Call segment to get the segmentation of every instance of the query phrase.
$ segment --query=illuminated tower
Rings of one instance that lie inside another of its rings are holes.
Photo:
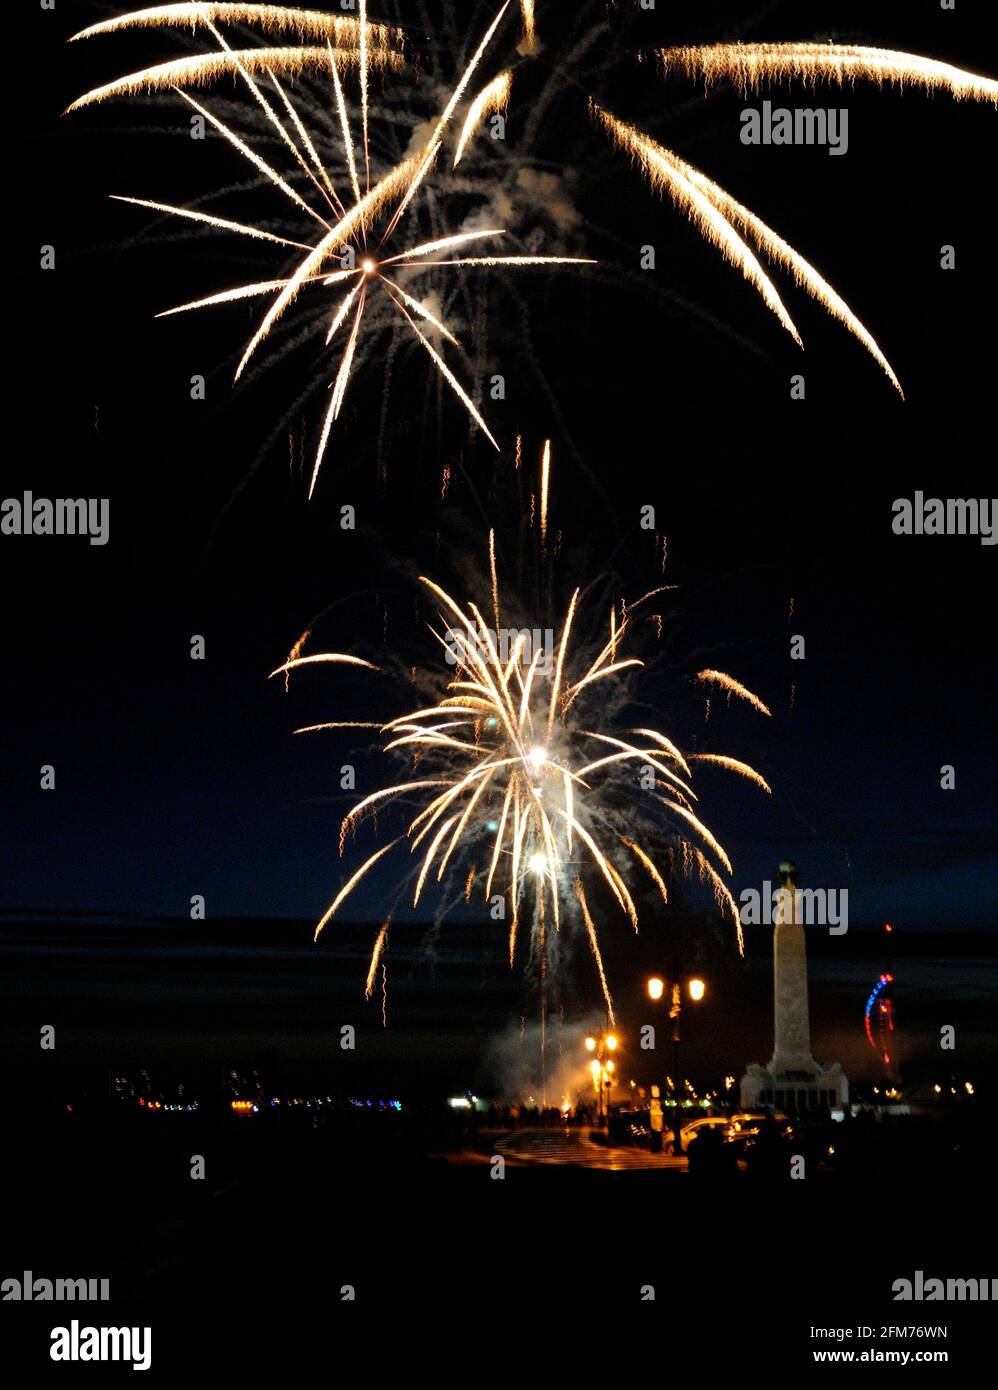
[[[774,1052],[768,1068],[773,1075],[808,1077],[817,1073],[818,1068],[811,1054],[806,948],[804,932],[796,889],[796,870],[786,861],[780,865],[781,887],[776,895],[776,916],[773,941],[774,1016]]]
[[[775,894],[776,910],[773,943],[774,1049],[768,1067],[750,1064],[740,1084],[742,1108],[752,1109],[761,1105],[780,1110],[801,1111],[821,1107],[840,1109],[848,1102],[848,1082],[838,1063],[824,1069],[811,1056],[806,945],[797,884],[797,869],[789,860],[780,864],[780,890]]]

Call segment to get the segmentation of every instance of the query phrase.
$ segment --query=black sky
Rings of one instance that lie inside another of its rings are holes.
[[[732,713],[716,730],[727,750],[758,763],[776,790],[763,815],[747,789],[717,795],[711,820],[736,862],[735,887],[759,886],[786,853],[799,860],[806,883],[848,888],[857,925],[892,919],[909,929],[995,927],[994,575],[998,551],[970,537],[894,537],[891,502],[915,494],[987,498],[994,487],[992,234],[982,204],[995,112],[942,96],[830,90],[822,102],[850,106],[851,151],[747,149],[737,142],[739,94],[724,91],[702,104],[679,83],[653,111],[649,87],[609,74],[600,94],[716,177],[817,263],[870,327],[906,385],[904,405],[857,343],[782,280],[808,347],[803,357],[739,277],[593,133],[580,133],[573,92],[556,102],[543,142],[581,162],[570,184],[595,229],[572,232],[580,248],[607,261],[607,274],[532,278],[522,285],[540,383],[510,303],[496,295],[489,345],[509,393],[490,415],[504,443],[522,431],[531,468],[544,437],[553,437],[561,590],[613,569],[631,596],[656,579],[653,544],[636,526],[639,506],[653,504],[668,540],[668,698],[698,664],[728,668],[771,703],[772,722]],[[69,99],[140,54],[173,52],[165,38],[65,47],[60,40],[100,11],[68,4],[31,18],[30,40],[45,59],[26,99],[41,158],[30,166],[17,326],[13,329],[5,496],[109,496],[112,542],[5,537],[4,907],[182,915],[196,892],[215,916],[317,917],[342,880],[335,849],[343,745],[292,738],[294,726],[373,699],[357,681],[316,679],[285,694],[266,678],[313,615],[335,604],[329,634],[370,645],[383,599],[393,640],[413,641],[413,579],[420,566],[455,580],[447,539],[483,559],[487,521],[512,522],[506,476],[448,399],[439,417],[422,362],[398,391],[382,474],[367,423],[380,404],[380,365],[368,364],[312,505],[292,462],[314,442],[320,405],[312,403],[259,459],[260,444],[297,391],[298,358],[242,393],[231,390],[231,358],[254,320],[252,310],[155,322],[158,309],[268,268],[252,251],[227,269],[228,242],[164,241],[144,214],[107,201],[108,192],[183,198],[201,192],[218,150],[193,148],[174,106],[157,106],[152,134],[147,106],[58,116]],[[980,6],[964,0],[953,15],[925,4],[810,6],[804,32],[795,6],[709,7],[717,25],[685,18],[678,41],[727,36],[739,10],[744,37],[834,36],[932,53],[982,72],[998,67]],[[374,875],[354,912],[378,920],[389,884]],[[636,274],[638,246],[655,243],[654,294]],[[35,272],[36,245],[57,245],[57,271]],[[788,400],[792,372],[807,376],[807,401]],[[189,400],[191,373],[207,375],[207,400]],[[938,269],[941,244],[957,246],[957,271]],[[358,508],[358,531],[338,529],[342,504]],[[206,636],[208,660],[189,661],[191,634]],[[57,790],[38,790],[39,767],[56,765]],[[670,37],[674,16],[660,15],[643,32]],[[373,786],[375,762],[360,757],[358,786]],[[806,638],[806,661],[788,660],[794,633]],[[956,790],[940,790],[942,765],[956,767]],[[421,436],[414,423],[429,400],[432,424]],[[442,466],[454,480],[440,500]]]

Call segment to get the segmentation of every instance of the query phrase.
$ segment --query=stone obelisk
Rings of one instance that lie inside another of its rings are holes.
[[[780,890],[774,895],[776,909],[773,945],[774,1049],[768,1067],[750,1064],[740,1083],[741,1104],[746,1111],[765,1106],[780,1111],[803,1111],[817,1108],[842,1109],[848,1102],[848,1083],[839,1063],[823,1068],[811,1055],[805,930],[795,864],[785,860],[779,867]]]
[[[786,861],[780,865],[780,890],[775,894],[776,914],[773,942],[774,1014],[774,1051],[768,1069],[774,1075],[805,1078],[816,1075],[819,1069],[811,1054],[806,947],[795,867]]]

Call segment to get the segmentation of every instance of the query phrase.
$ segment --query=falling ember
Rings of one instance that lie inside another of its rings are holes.
[[[524,47],[528,52],[533,50],[536,45],[535,0],[520,0],[522,21],[524,37]]]
[[[601,953],[599,947],[595,925],[591,916],[582,886],[581,881],[577,879],[575,885],[575,893],[581,910],[589,941],[597,967],[610,1025],[615,1027],[615,1020],[611,995],[608,987]]]
[[[718,905],[722,910],[727,909],[731,916],[736,929],[737,942],[740,954],[744,954],[744,942],[740,914],[732,894],[709,861],[698,849],[693,848],[693,853],[700,872],[712,884]]]
[[[762,776],[754,769],[748,765],[736,759],[724,755],[712,754],[689,754],[690,761],[698,761],[712,763],[743,776],[754,782],[766,792],[771,793],[772,789]]]
[[[478,129],[481,122],[489,116],[505,110],[508,106],[512,82],[512,73],[507,71],[500,74],[481,91],[469,108],[453,160],[453,168],[457,167],[470,140]]]
[[[653,861],[640,846],[628,838],[621,836],[621,842],[631,850],[649,873],[659,890],[664,903],[668,904],[668,891],[666,885]]]
[[[550,475],[551,441],[547,440],[544,445],[541,468],[540,497],[540,533],[542,545],[546,544],[547,532],[549,485]]]
[[[904,393],[896,374],[870,333],[845,302],[812,265],[754,214],[699,171],[663,150],[662,155],[670,159],[674,167],[706,196],[729,222],[750,238],[774,261],[792,274],[798,286],[808,292],[834,318],[843,324],[867,349],[882,368],[903,399]]]
[[[771,280],[745,240],[747,235],[764,253],[793,274],[797,284],[863,343],[903,398],[902,384],[870,332],[816,269],[758,217],[690,164],[592,102],[592,112],[619,145],[630,153],[658,193],[665,191],[716,248],[743,273],[800,347],[804,344]]]
[[[383,924],[379,930],[374,946],[365,988],[365,999],[369,1000],[372,994],[374,981],[387,937],[390,923],[390,919]]]
[[[767,305],[798,344],[802,346],[801,338],[773,284],[753,252],[724,214],[684,171],[682,164],[672,153],[619,120],[595,102],[590,102],[592,115],[625,151],[631,154],[656,191],[668,193],[678,208],[686,214],[705,238],[718,248],[758,291]]]
[[[493,529],[489,531],[489,564],[491,591],[495,630],[498,634],[500,628],[499,615],[500,610],[495,545],[495,534]]]
[[[825,43],[745,43],[659,49],[657,56],[664,72],[676,67],[689,76],[703,76],[708,83],[728,78],[744,93],[766,81],[790,81],[814,84],[821,80],[841,85],[863,79],[882,87],[886,84],[930,91],[945,90],[958,100],[974,99],[998,104],[998,81],[960,69],[944,62],[909,53],[871,47]]]
[[[291,663],[295,662],[300,656],[305,644],[311,635],[311,628],[306,628],[292,647],[289,653],[287,668],[284,673],[285,675],[285,692],[288,693],[289,689]]]
[[[750,690],[726,673],[708,669],[698,672],[697,679],[706,682],[716,684],[729,693],[735,695],[749,703],[761,713],[767,715],[771,714],[769,708]]]

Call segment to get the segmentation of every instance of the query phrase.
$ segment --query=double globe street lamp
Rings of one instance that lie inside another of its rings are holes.
[[[662,1001],[668,991],[670,1003],[668,1016],[672,1023],[673,1061],[672,1091],[673,1097],[673,1154],[682,1155],[680,1092],[680,1066],[681,1022],[683,1003],[683,984],[690,1000],[697,1004],[705,998],[706,984],[700,977],[684,977],[675,969],[670,987],[659,975],[649,978],[647,986],[649,998],[655,1002]]]
[[[618,1039],[613,1032],[600,1032],[586,1036],[585,1045],[588,1052],[594,1054],[590,1067],[598,1102],[598,1126],[602,1127],[605,1115],[608,1124],[609,1118],[609,1091],[612,1084],[615,1065],[611,1054],[617,1049]],[[604,1092],[606,1096],[606,1105],[604,1108]]]

